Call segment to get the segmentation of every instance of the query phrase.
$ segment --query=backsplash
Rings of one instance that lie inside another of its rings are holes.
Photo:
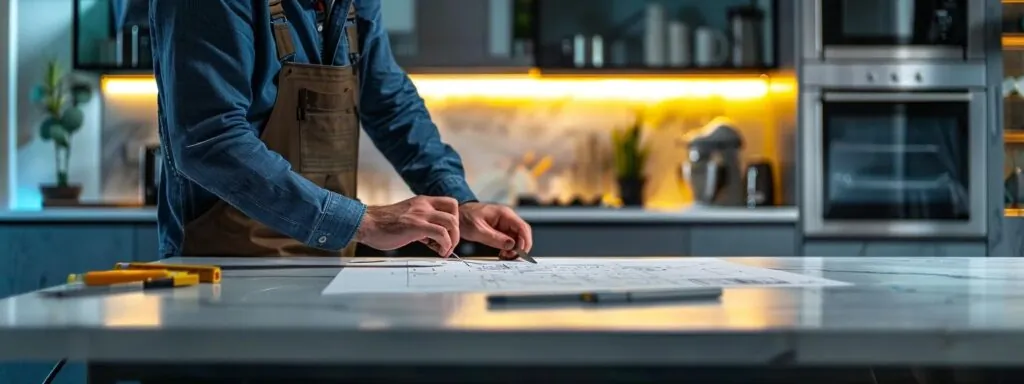
[[[562,95],[535,97],[521,94],[514,97],[443,93],[428,85],[420,87],[428,108],[444,139],[462,155],[470,184],[482,200],[509,203],[512,172],[518,164],[544,162],[551,165],[536,178],[536,189],[542,200],[570,199],[579,195],[587,198],[616,193],[611,168],[610,131],[630,125],[639,111],[643,109],[651,155],[646,170],[648,181],[645,195],[650,205],[662,207],[679,206],[691,200],[681,180],[680,167],[686,156],[684,134],[701,126],[712,118],[721,115],[732,118],[744,136],[743,156],[749,160],[765,158],[781,168],[783,196],[791,195],[792,183],[784,181],[792,172],[788,170],[792,161],[792,140],[795,123],[793,112],[786,110],[796,96],[791,90],[769,91],[762,97],[731,98],[718,95],[674,95],[668,92],[661,100],[655,94],[645,98],[577,97]],[[156,141],[156,95],[142,93],[110,94],[105,97],[102,136],[102,190],[104,200],[139,201],[140,147]],[[384,158],[363,135],[360,158],[359,198],[369,204],[384,204],[410,197],[411,193]]]

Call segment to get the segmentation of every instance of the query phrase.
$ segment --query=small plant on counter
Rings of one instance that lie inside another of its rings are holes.
[[[649,151],[648,147],[643,144],[643,126],[642,119],[638,118],[634,124],[625,129],[613,131],[612,136],[612,142],[614,153],[615,172],[620,190],[620,195],[623,205],[630,206],[643,206],[643,191],[645,183],[645,179],[643,174]]]
[[[33,89],[32,99],[45,113],[46,117],[39,127],[40,138],[53,143],[54,150],[56,185],[41,185],[45,205],[46,200],[57,201],[78,201],[82,186],[69,184],[69,173],[72,136],[82,128],[84,120],[84,113],[80,106],[90,101],[93,91],[89,84],[76,78],[71,74],[66,74],[57,61],[50,61],[47,66],[43,81]]]

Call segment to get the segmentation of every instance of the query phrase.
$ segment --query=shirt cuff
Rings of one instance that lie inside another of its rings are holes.
[[[334,192],[328,192],[326,207],[317,221],[306,244],[311,247],[334,251],[344,249],[354,238],[358,228],[366,211],[366,205],[356,200],[347,198]]]
[[[474,202],[478,201],[475,195],[472,191],[463,177],[459,176],[450,176],[433,183],[427,194],[433,196],[442,196],[454,198],[461,205],[470,202]]]

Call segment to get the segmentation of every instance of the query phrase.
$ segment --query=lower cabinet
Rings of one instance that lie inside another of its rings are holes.
[[[693,256],[722,257],[738,256],[759,257],[789,257],[798,256],[797,245],[799,239],[794,224],[729,224],[727,225],[709,225],[693,226],[690,230],[690,245],[689,254]]]
[[[155,223],[53,223],[19,222],[0,224],[0,298],[16,295],[62,284],[66,281],[69,274],[92,270],[109,269],[117,262],[128,261],[154,261],[157,257]],[[38,383],[42,381],[56,362],[0,362],[0,384]],[[72,384],[85,383],[85,364],[69,363],[61,371],[54,383]],[[17,346],[4,346],[4,348],[17,348]]]
[[[699,256],[718,257],[741,256],[795,256],[797,237],[794,224],[704,224],[670,223],[588,223],[573,222],[559,223],[545,222],[533,224],[534,244],[531,255],[541,257],[616,257]],[[357,254],[363,256],[418,257],[434,256],[434,252],[419,243],[399,249],[385,252],[361,246],[357,250]],[[498,250],[476,243],[463,241],[455,250],[462,257],[484,257],[497,255]]]
[[[863,241],[849,240],[835,241],[806,239],[803,244],[801,255],[816,257],[853,256],[886,257],[986,257],[988,253],[987,244],[981,241],[940,241],[872,240]]]

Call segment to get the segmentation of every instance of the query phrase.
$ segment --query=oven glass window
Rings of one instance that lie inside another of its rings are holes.
[[[965,46],[966,40],[967,0],[821,0],[821,28],[824,45],[855,45],[865,46],[924,45]]]
[[[968,190],[970,164],[968,132],[969,105],[965,102],[825,102],[823,106],[823,140],[824,156],[823,215],[825,219],[858,220],[904,219],[909,220],[969,220],[969,198]]]

